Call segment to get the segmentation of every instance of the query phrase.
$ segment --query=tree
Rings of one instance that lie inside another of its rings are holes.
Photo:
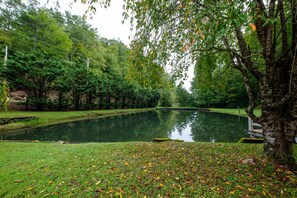
[[[176,99],[179,106],[184,107],[189,107],[194,106],[194,99],[192,94],[188,92],[185,88],[182,87],[182,84],[179,84],[176,88],[176,92],[175,90],[176,95]]]
[[[72,47],[72,43],[68,36],[55,20],[50,14],[48,10],[43,8],[37,9],[33,7],[26,11],[22,12],[19,18],[16,19],[16,24],[12,33],[15,37],[13,47],[15,51],[20,50],[27,51],[36,50],[40,51],[45,54],[56,57],[65,58]]]
[[[212,53],[219,52],[229,56],[229,61],[235,69],[239,70],[243,78],[249,99],[248,114],[252,119],[262,124],[265,145],[264,150],[265,154],[278,162],[293,165],[294,161],[292,147],[297,130],[297,55],[297,1],[272,0],[265,4],[262,0],[251,0],[243,2],[238,0],[214,2],[210,0],[200,1],[167,1],[163,0],[157,1],[146,0],[139,2],[126,0],[126,7],[135,12],[133,16],[137,22],[136,40],[139,40],[138,44],[152,59],[157,60],[165,64],[173,55],[181,60],[187,61],[187,54],[196,61],[203,52]],[[254,77],[259,85],[262,114],[259,118],[252,113],[255,107],[255,97],[252,89],[250,76]],[[250,39],[252,34],[252,42]]]
[[[253,120],[262,124],[264,136],[264,153],[270,158],[277,162],[289,165],[295,164],[292,147],[297,130],[297,2],[293,0],[272,0],[265,2],[261,0],[253,0],[243,1],[239,0],[225,1],[218,1],[208,0],[200,1],[184,0],[180,1],[174,0],[160,0],[156,1],[146,0],[141,1],[125,0],[126,11],[123,15],[127,18],[131,13],[132,22],[136,22],[136,35],[137,45],[132,46],[154,61],[164,64],[171,64],[172,60],[177,59],[185,64],[174,64],[177,71],[185,69],[190,57],[194,62],[203,53],[223,53],[228,56],[231,65],[241,73],[246,89],[249,100],[249,104],[246,111]],[[262,114],[259,118],[252,113],[255,107],[255,98],[251,83],[250,76],[254,77],[259,85]],[[94,3],[99,2],[104,5],[109,5],[110,0],[90,0],[81,2]],[[247,36],[249,31],[252,36]],[[90,7],[91,11],[96,9]]]
[[[12,44],[13,38],[9,33],[10,30],[14,28],[13,27],[15,24],[15,20],[20,16],[21,12],[21,10],[25,8],[24,4],[22,4],[21,0],[8,0],[6,1],[0,1],[1,6],[0,9],[0,47],[7,46]]]
[[[7,67],[2,70],[1,76],[5,76],[10,83],[12,87],[16,89],[26,91],[28,98],[33,105],[35,105],[37,110],[43,110],[48,98],[48,94],[53,90],[53,84],[56,79],[61,75],[61,68],[63,67],[64,63],[60,60],[56,58],[50,57],[38,51],[32,51],[26,54],[22,52],[18,52],[10,57],[7,63]]]
[[[246,107],[248,103],[248,100],[243,81],[241,80],[241,76],[239,72],[233,68],[229,68],[229,65],[226,58],[219,56],[222,54],[215,54],[217,55],[202,56],[196,64],[194,72],[194,77],[191,89],[196,101],[197,105],[200,107],[232,107],[230,108],[239,107]],[[258,90],[252,77],[252,86],[256,92]]]

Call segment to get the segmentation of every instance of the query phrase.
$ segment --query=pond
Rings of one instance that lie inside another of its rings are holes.
[[[185,111],[151,111],[147,112],[126,115],[72,122],[42,127],[31,130],[26,130],[16,135],[2,135],[1,139],[8,140],[29,140],[50,141],[83,142],[115,142],[138,141],[151,141],[155,138],[160,137],[166,137],[183,140],[187,142],[192,142],[196,141],[203,142],[236,142],[242,137],[249,137],[247,130],[248,122],[246,118],[218,113],[203,112]]]

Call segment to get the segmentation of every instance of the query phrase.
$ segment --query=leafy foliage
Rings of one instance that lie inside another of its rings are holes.
[[[17,52],[14,56],[13,55],[7,63],[7,67],[3,70],[2,75],[6,77],[11,83],[14,88],[22,90],[26,92],[28,96],[28,100],[34,104],[35,104],[38,110],[43,110],[43,107],[46,102],[48,93],[53,90],[53,83],[58,76],[62,75],[61,70],[63,63],[58,59],[51,58],[39,52],[33,52],[25,54],[21,52]]]
[[[5,112],[6,111],[8,110],[9,102],[8,93],[9,91],[8,86],[6,80],[0,80],[0,104],[1,106],[0,111],[2,108]]]
[[[182,84],[179,84],[176,89],[176,96],[177,104],[178,102],[179,106],[184,107],[190,107],[195,106],[195,103],[193,95],[186,90],[186,89],[182,87]]]

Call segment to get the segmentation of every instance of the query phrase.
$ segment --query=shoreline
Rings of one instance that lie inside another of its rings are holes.
[[[9,118],[12,119],[20,117],[24,117],[29,116],[27,117],[33,116],[37,118],[29,121],[19,122],[15,122],[3,125],[0,125],[0,135],[11,133],[16,133],[23,130],[31,129],[58,124],[86,120],[94,119],[124,115],[144,112],[157,110],[155,108],[148,108],[144,109],[126,109],[104,110],[94,110],[78,111],[56,112],[52,112],[44,111],[46,112],[23,111],[1,112],[0,115],[0,119],[5,119]],[[46,119],[46,114],[50,114],[51,118]],[[5,117],[1,113],[6,113],[9,117]],[[54,115],[58,116],[54,118],[51,117]],[[21,116],[17,114],[26,114]],[[75,115],[76,112],[79,115]]]

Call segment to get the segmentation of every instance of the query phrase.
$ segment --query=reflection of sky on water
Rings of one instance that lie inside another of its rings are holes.
[[[190,123],[188,123],[185,128],[181,132],[176,128],[172,131],[169,137],[169,138],[174,139],[182,140],[186,142],[194,142],[192,135]]]

